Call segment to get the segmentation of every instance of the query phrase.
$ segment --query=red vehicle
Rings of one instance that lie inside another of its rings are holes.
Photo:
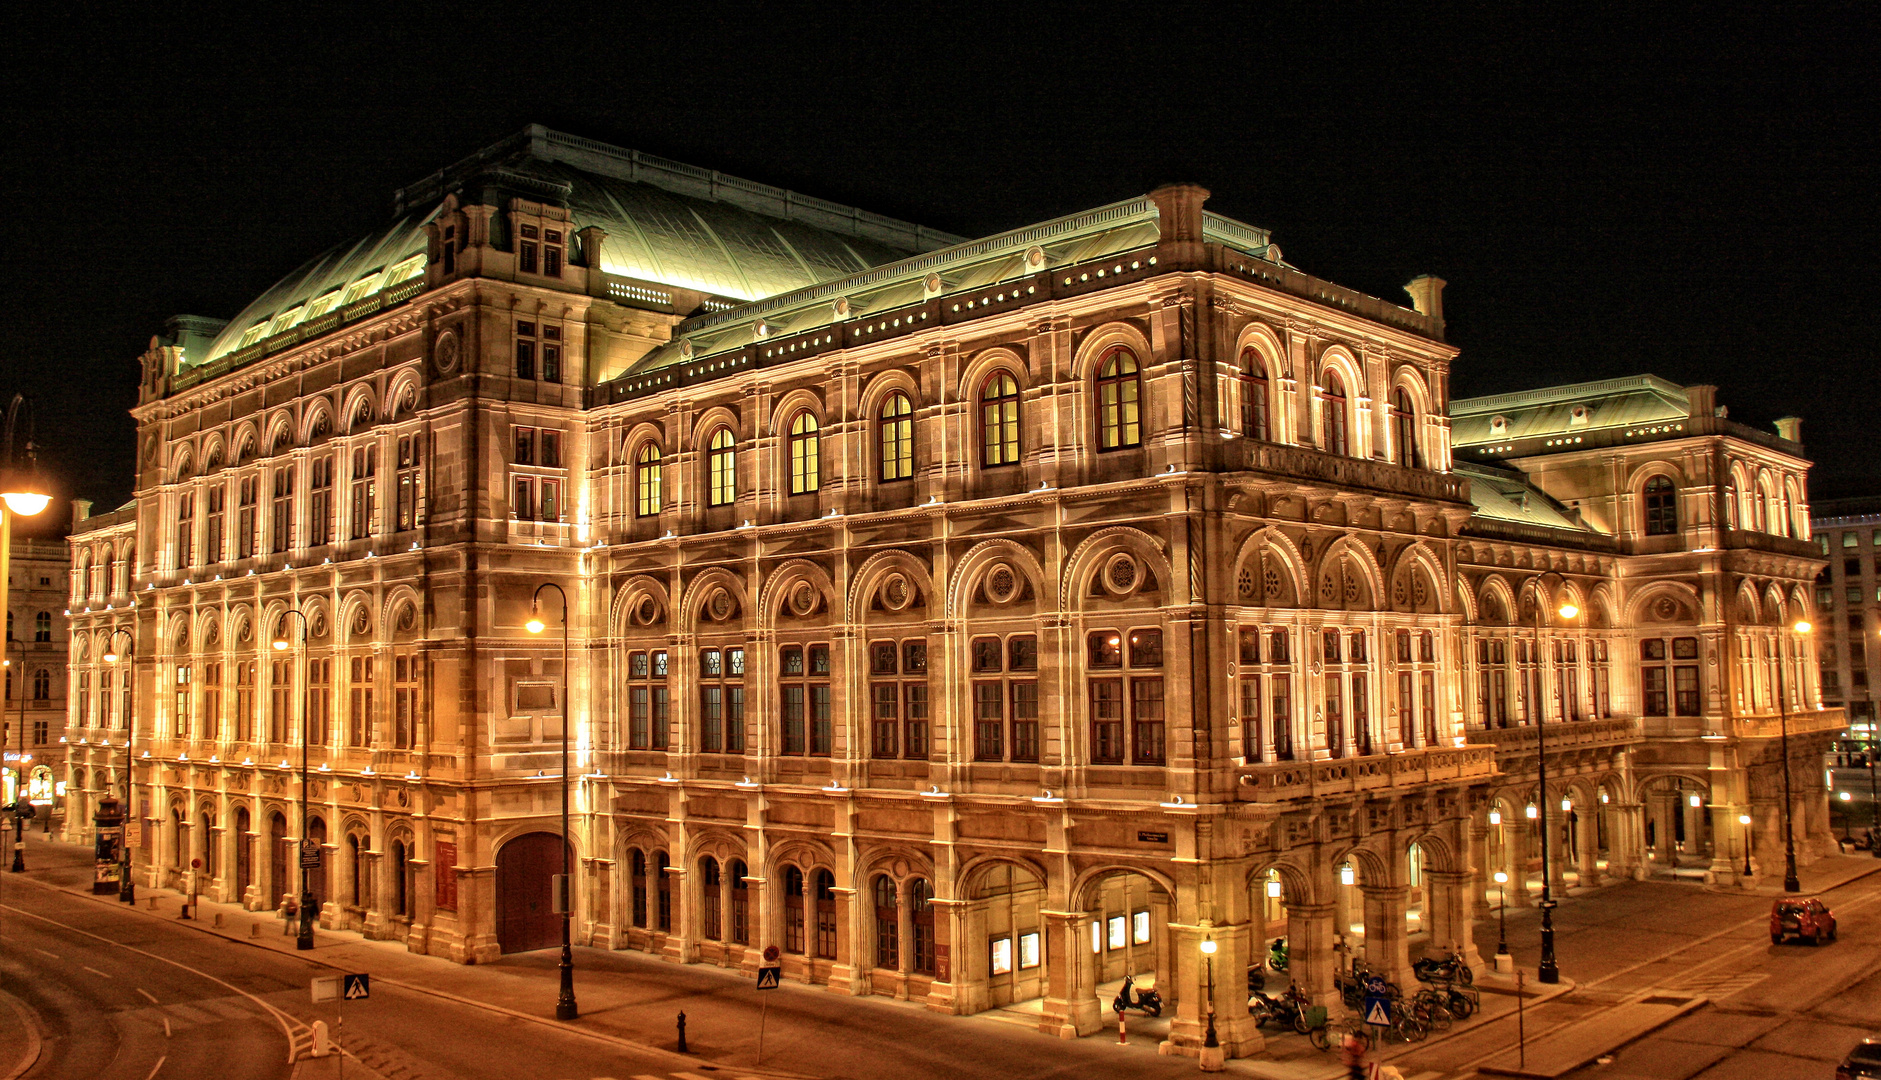
[[[1781,943],[1786,936],[1793,935],[1811,946],[1836,939],[1837,932],[1836,920],[1829,908],[1818,898],[1784,898],[1774,902],[1770,918],[1770,936],[1773,944]]]

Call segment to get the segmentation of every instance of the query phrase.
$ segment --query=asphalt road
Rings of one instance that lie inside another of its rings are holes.
[[[331,970],[119,906],[73,895],[36,879],[74,877],[79,871],[59,860],[26,876],[0,875],[0,990],[28,1006],[39,1019],[44,1044],[38,1062],[25,1076],[34,1080],[155,1080],[197,1078],[272,1080],[295,1075],[288,1063],[290,1039],[305,1041],[312,1021],[326,1020],[349,1050],[382,1075],[403,1080],[452,1077],[516,1080],[520,1077],[670,1077],[672,1060],[422,994],[377,985],[368,1001],[341,1006],[311,1003],[310,980]],[[333,1075],[337,1062],[302,1065],[302,1077]],[[48,849],[32,844],[28,862],[51,862],[33,857]],[[354,1064],[347,1076],[365,1075]]]

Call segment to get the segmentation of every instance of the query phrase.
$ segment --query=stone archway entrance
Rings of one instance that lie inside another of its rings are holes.
[[[496,870],[496,918],[499,947],[502,953],[530,951],[560,945],[561,918],[553,911],[552,880],[563,869],[563,845],[556,834],[539,832],[519,836],[506,843],[498,852]]]

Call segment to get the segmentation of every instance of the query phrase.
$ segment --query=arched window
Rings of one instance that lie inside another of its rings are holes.
[[[1096,383],[1098,410],[1098,433],[1100,450],[1135,447],[1141,444],[1140,403],[1140,384],[1137,359],[1129,350],[1119,347],[1111,350],[1100,363]]]
[[[1009,373],[999,372],[988,379],[981,394],[980,407],[982,431],[982,463],[987,467],[1016,464],[1019,456],[1019,398],[1016,383]]]
[[[731,941],[744,945],[749,943],[749,886],[746,880],[748,873],[746,865],[742,860],[734,860],[729,867],[731,878]]]
[[[410,905],[411,885],[411,870],[408,848],[402,840],[395,840],[392,845],[393,879],[393,915],[400,917],[408,917],[411,913]]]
[[[1423,468],[1423,457],[1417,436],[1417,417],[1408,391],[1400,387],[1393,391],[1391,414],[1399,457],[1399,464],[1408,467]]]
[[[645,853],[637,848],[632,851],[630,862],[631,908],[630,915],[633,927],[647,927],[648,896],[647,891],[647,865]]]
[[[49,611],[40,611],[35,614],[35,642],[50,642],[52,638],[52,617]]]
[[[1250,348],[1243,351],[1243,391],[1241,405],[1241,432],[1247,437],[1265,441],[1271,438],[1269,424],[1269,394],[1270,384],[1264,362],[1256,350]]]
[[[1671,480],[1663,475],[1657,475],[1646,483],[1643,493],[1645,512],[1645,535],[1672,535],[1678,533],[1676,491]]]
[[[708,479],[709,505],[714,506],[730,505],[735,499],[735,450],[733,433],[729,427],[720,427],[711,436],[708,446]]]
[[[1327,453],[1344,456],[1349,453],[1346,391],[1337,372],[1327,370],[1322,392],[1324,431],[1324,444],[1322,448]]]
[[[837,928],[833,876],[829,870],[817,870],[813,878],[815,913],[816,917],[815,956],[821,959],[835,959],[837,954]]]
[[[905,394],[897,392],[890,395],[882,406],[879,417],[879,476],[883,482],[909,479],[912,475],[912,408],[910,400]]]
[[[636,464],[636,512],[639,517],[655,516],[660,512],[662,501],[662,474],[661,451],[657,444],[647,443],[640,452]]]
[[[899,966],[899,917],[896,882],[886,874],[875,877],[873,886],[876,936],[876,950],[875,967],[896,971]]]
[[[784,879],[784,951],[801,956],[804,952],[804,877],[801,869],[793,865],[786,867]]]
[[[177,551],[175,567],[181,568],[193,565],[193,521],[196,498],[194,491],[186,489],[179,497],[176,514],[176,539]]]
[[[711,940],[721,940],[721,876],[717,860],[711,856],[701,858],[702,936]]]
[[[790,462],[790,493],[794,495],[815,492],[820,486],[820,442],[818,421],[810,411],[804,409],[795,416],[789,428],[788,443]]]
[[[935,941],[934,936],[935,920],[934,909],[931,903],[931,887],[925,879],[917,878],[910,882],[909,890],[913,932],[911,966],[914,973],[932,976],[935,972]]]

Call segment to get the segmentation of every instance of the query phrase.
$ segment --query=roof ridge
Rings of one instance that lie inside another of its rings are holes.
[[[1546,404],[1626,390],[1648,389],[1679,397],[1687,395],[1683,386],[1653,374],[1640,374],[1600,380],[1566,384],[1480,397],[1452,399],[1450,412],[1453,417],[1510,407]]]

